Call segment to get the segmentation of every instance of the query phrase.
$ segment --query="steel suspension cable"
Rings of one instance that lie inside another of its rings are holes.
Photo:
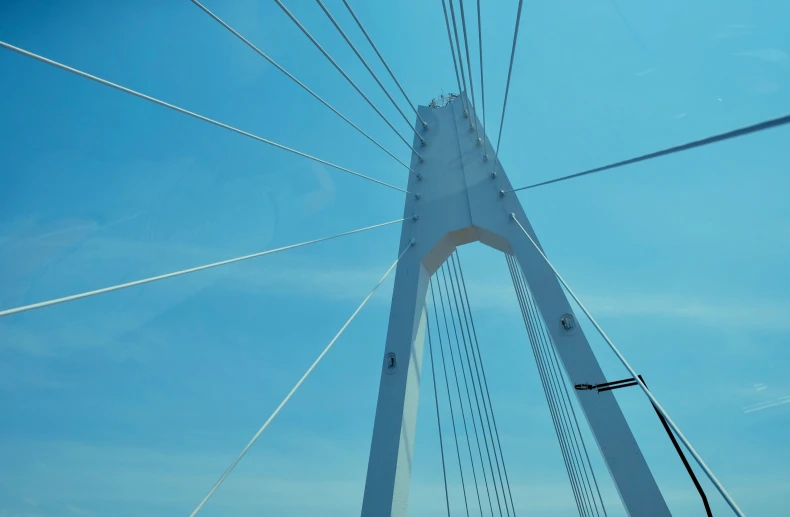
[[[286,404],[323,358],[370,299],[379,287],[389,275],[403,256],[413,245],[415,241],[411,241],[399,255],[389,268],[340,329],[283,400],[255,434],[241,452],[220,477],[207,494],[190,514],[190,517],[195,517],[200,511],[234,469],[244,456]]]
[[[573,419],[573,427],[578,435],[579,441],[586,460],[586,468],[588,469],[593,481],[597,495],[597,501],[600,505],[604,515],[604,517],[608,516],[589,454],[574,407],[568,386],[568,382],[561,382],[564,388],[561,392],[563,392],[571,415]],[[566,376],[561,372],[563,372],[553,340],[544,322],[541,326],[549,357],[549,363],[553,365],[558,379],[566,380]],[[537,312],[537,304],[531,291],[526,291],[535,312]],[[596,514],[599,514],[596,505]],[[589,478],[587,482],[589,486]]]
[[[284,68],[242,35],[206,7],[197,0],[190,0],[199,8],[257,53],[290,79],[311,95],[374,144],[403,166],[407,168],[412,174],[418,175],[411,167],[397,157],[371,136],[350,120]]]
[[[441,284],[437,278],[443,317],[447,331],[451,362],[459,403],[472,471],[475,490],[481,515],[482,517],[482,500],[480,496],[472,450],[468,427],[465,415],[463,402],[453,349],[449,331],[446,308],[445,307],[445,298],[442,292]],[[460,348],[458,337],[458,333],[450,299],[449,290],[447,283],[446,271],[444,265],[440,269],[443,276],[447,303],[451,317],[456,346],[459,354],[459,360],[461,359]],[[472,413],[471,400],[470,403],[470,417],[474,425]],[[462,373],[466,384],[466,377],[465,372],[462,368]],[[468,385],[467,386],[467,396],[469,396]]]
[[[742,511],[734,500],[678,427],[654,395],[647,388],[634,369],[624,356],[611,340],[602,328],[559,273],[521,223],[513,213],[510,217],[519,227],[536,249],[546,263],[552,270],[558,280],[584,313],[623,365],[633,377],[644,393],[652,403],[657,411],[661,414],[692,456],[708,477],[733,511],[740,517],[745,517]]]
[[[274,0],[277,4],[286,14],[319,50],[324,56],[341,74],[374,110],[398,136],[415,154],[422,162],[423,159],[419,152],[411,145],[369,98],[328,53],[311,34],[287,8],[280,0]]]
[[[450,507],[448,486],[447,482],[446,465],[444,453],[442,429],[439,407],[438,394],[436,383],[436,376],[432,343],[430,319],[429,313],[426,308],[426,331],[428,338],[430,363],[431,365],[432,381],[434,396],[438,431],[443,478],[447,512],[447,516],[450,517]]]
[[[519,0],[516,23],[515,28],[512,46],[508,73],[501,117],[494,162],[494,172],[496,172],[496,166],[498,159],[501,142],[501,138],[503,129],[509,92],[509,88],[511,79],[515,53],[523,4],[523,0]]]
[[[483,411],[480,405],[480,396],[482,396],[482,385],[480,385],[480,395],[478,395],[479,374],[476,379],[473,367],[474,349],[470,357],[469,349],[472,345],[472,336],[466,308],[461,297],[461,289],[455,257],[457,253],[456,249],[449,257],[452,264],[452,271],[450,275],[450,283],[452,288],[456,311],[459,315],[459,324],[463,337],[465,354],[473,389],[477,412],[490,471],[500,515],[502,511],[491,454],[483,418]],[[485,466],[480,448],[479,439],[478,446],[486,487],[490,508],[493,516],[493,508],[487,478],[485,478]],[[507,505],[507,501],[503,485],[502,494],[505,504],[506,515],[510,516],[510,511]],[[463,313],[466,332],[464,335],[464,328],[461,324],[461,317],[459,313]],[[476,372],[476,359],[474,363]]]
[[[359,59],[394,106],[420,141],[423,146],[426,142],[422,136],[413,126],[411,122],[372,69],[370,67],[367,62],[359,52],[356,47],[351,41],[322,1],[323,0],[316,0],[319,5],[324,12],[352,50]]]
[[[496,447],[494,456],[500,481],[500,485],[506,486],[511,508],[514,516],[516,514],[502,449],[486,376],[473,316],[466,286],[459,254],[456,249],[455,255],[457,262],[461,283],[461,287],[464,295],[463,299],[468,309],[469,319],[471,325],[473,340],[473,352],[472,356],[474,361],[479,384],[481,385],[481,396],[484,392],[483,402],[483,406],[486,416],[486,420],[489,430],[489,436],[493,436],[492,441],[492,449],[494,446],[494,438],[496,442]],[[502,477],[503,470],[504,472],[504,484]],[[482,383],[479,381],[482,376]],[[500,466],[500,457],[501,459],[501,469]]]
[[[464,115],[467,116],[469,111],[466,105],[466,102],[463,95],[461,95],[463,91],[459,74],[458,63],[456,59],[455,47],[454,46],[446,5],[446,0],[442,0],[442,4],[443,8],[445,21],[454,67],[459,93],[464,111]]]
[[[562,419],[568,443],[572,452],[573,463],[578,473],[582,488],[582,492],[589,516],[599,516],[597,506],[588,475],[585,467],[576,433],[570,419],[569,410],[570,400],[566,401],[562,396],[562,388],[563,384],[561,373],[555,370],[550,359],[550,350],[551,344],[546,339],[545,325],[533,299],[522,270],[514,261],[518,276],[522,284],[523,293],[527,303],[527,309],[532,321],[533,330],[536,334],[544,369],[547,373],[549,383],[552,387],[552,391],[555,403],[559,409],[559,414]]]
[[[585,517],[591,517],[581,480],[572,451],[573,446],[568,436],[565,421],[562,417],[556,398],[553,385],[550,381],[540,345],[539,337],[527,301],[526,290],[519,275],[517,260],[510,257],[513,278],[517,286],[517,293],[522,307],[524,322],[532,344],[538,370],[545,393],[548,405],[553,418],[558,440],[571,483],[571,487],[575,497],[580,516]]]
[[[277,248],[185,269],[112,286],[54,299],[0,311],[1,317],[36,309],[98,295],[179,276],[247,260],[333,239],[382,227],[405,221],[406,218],[399,219],[337,234]]]
[[[483,134],[485,134],[486,120],[485,94],[484,83],[483,48],[481,16],[481,0],[477,0],[476,4],[477,6],[477,14],[478,36],[479,47],[480,67],[481,98],[482,106],[482,120]],[[484,144],[484,158],[488,158],[487,150],[488,146]]]
[[[462,461],[460,450],[459,441],[457,437],[457,432],[450,388],[443,343],[437,306],[435,301],[432,277],[429,282],[431,297],[431,304],[434,309],[435,319],[436,325],[443,371],[451,418],[454,440],[457,456],[463,496],[467,517],[470,517],[465,483],[463,474]],[[448,343],[450,338],[448,329],[447,333]],[[437,278],[437,286],[440,284]]]
[[[469,80],[474,119],[476,120],[477,116],[475,106],[475,93],[473,79],[473,74],[471,66],[471,62],[469,49],[464,7],[463,0],[458,0],[459,2],[462,25],[467,65],[467,69],[469,73]],[[474,124],[478,143],[481,143],[480,130],[477,123]],[[452,6],[452,0],[450,0],[451,4]]]
[[[458,317],[458,326],[461,332],[461,336],[464,346],[464,351],[474,394],[474,397],[483,438],[485,448],[498,505],[500,516],[502,515],[501,506],[499,500],[489,448],[482,417],[476,383],[472,368],[472,362],[470,358],[467,336],[471,342],[465,309],[464,318],[467,323],[467,330],[465,334],[461,319],[462,306],[459,302],[458,294],[460,290],[460,285],[456,291],[456,286],[458,282],[457,277],[450,273],[449,278],[455,310]],[[484,482],[490,510],[493,516],[493,508],[486,471],[475,418],[474,409],[469,391],[469,386],[464,365],[464,355],[458,346],[459,360],[463,374],[467,397],[481,466],[483,473]],[[445,274],[449,267],[446,262]],[[452,261],[453,254],[449,257]]]
[[[396,190],[407,193],[412,193],[406,190],[324,160],[275,142],[245,131],[166,102],[128,88],[90,74],[7,43],[0,41],[0,46],[7,49],[82,77],[170,109],[248,137],[261,142],[336,169],[390,188]]]
[[[604,171],[672,154],[691,149],[701,147],[754,133],[790,124],[790,115],[781,117],[759,123],[684,144],[621,161],[600,167],[538,183],[506,191],[504,193],[526,190]]]
[[[522,314],[522,317],[534,357],[547,404],[558,441],[561,453],[577,508],[581,517],[588,517],[585,507],[582,501],[576,473],[571,464],[564,433],[561,427],[554,402],[551,396],[551,389],[547,382],[541,359],[536,345],[537,340],[534,334],[532,324],[527,312],[523,289],[517,277],[516,270],[510,255],[505,255],[513,284]]]
[[[411,101],[395,75],[386,62],[373,41],[347,0],[343,0],[344,4],[373,49],[403,95],[407,102],[421,122],[424,129],[428,129],[428,125],[418,112],[415,105]]]
[[[466,79],[463,64],[463,58],[457,26],[453,2],[453,0],[448,0],[456,46],[456,50],[458,55],[458,62],[461,75],[461,81],[465,91],[466,89]],[[467,94],[467,109],[469,116],[469,126],[472,130],[474,126],[473,121],[475,116],[474,111],[473,101]],[[459,92],[461,95],[463,92]]]

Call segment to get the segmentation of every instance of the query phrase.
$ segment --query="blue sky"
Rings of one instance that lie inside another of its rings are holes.
[[[399,228],[394,226],[278,255],[0,320],[0,517],[188,514],[396,257]],[[784,147],[790,132],[782,129],[521,194],[522,202],[546,251],[748,515],[780,516],[790,504],[788,469],[790,293],[790,211]],[[0,55],[0,308],[8,308],[399,218],[402,195],[4,51]],[[525,4],[500,157],[514,185],[525,185],[786,114],[790,105],[789,4],[776,0],[751,4],[729,0],[638,2],[564,0]],[[188,2],[82,2],[0,2],[0,39],[399,186],[406,185],[406,171]],[[207,506],[204,515],[340,516],[358,513],[361,502],[392,281],[388,281]],[[503,258],[478,244],[461,250],[501,430],[517,508],[523,515],[574,515],[571,493]],[[406,161],[409,151],[271,1],[206,1],[206,5]],[[457,91],[439,2],[352,2],[412,99],[424,105],[442,92]],[[617,396],[675,516],[700,515],[697,496],[644,398],[634,390]],[[498,131],[516,3],[484,2],[483,22],[488,135]],[[422,393],[409,515],[434,515],[442,509],[441,477],[431,393]],[[408,129],[314,2],[287,4],[405,135]],[[604,343],[587,329],[591,343],[611,379],[627,376]],[[338,0],[325,2],[372,63],[375,58]],[[610,515],[624,515],[596,450],[595,459]],[[728,514],[720,497],[705,484],[716,515]]]

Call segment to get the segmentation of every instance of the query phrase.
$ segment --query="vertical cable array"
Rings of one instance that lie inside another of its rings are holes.
[[[502,133],[503,129],[510,84],[518,35],[523,4],[523,0],[519,0],[516,23],[515,27],[508,73],[502,111],[495,155],[494,167],[493,172],[496,173],[496,164],[498,159]]]
[[[539,374],[545,393],[578,510],[582,517],[594,517],[607,516],[605,508],[567,386],[551,337],[540,315],[520,267],[514,258],[508,254],[506,258],[538,368]]]
[[[478,143],[481,143],[480,133],[480,129],[474,121],[476,120],[476,110],[474,109],[475,103],[475,94],[469,47],[469,41],[466,26],[465,10],[464,9],[463,0],[459,0],[459,4],[461,17],[461,21],[467,65],[471,95],[472,113],[473,117],[472,124],[475,129]],[[450,0],[451,6],[452,8],[452,0]]]
[[[438,392],[436,382],[436,376],[435,365],[431,332],[430,317],[426,309],[426,331],[428,339],[429,349],[429,354],[432,377],[432,381],[437,421],[440,450],[445,497],[447,513],[448,517],[450,517],[450,506],[445,457],[444,452],[443,438],[439,405]]]
[[[481,0],[477,0],[477,14],[478,36],[479,57],[480,63],[480,77],[481,91],[482,113],[482,118],[481,122],[482,126],[482,131],[485,137],[486,118],[485,95],[484,83],[483,46],[482,30],[481,9]],[[487,150],[487,144],[484,147],[485,158],[488,159]]]
[[[430,284],[431,304],[433,307],[435,326],[437,333],[439,344],[440,353],[447,397],[450,413],[454,441],[460,476],[465,509],[467,517],[470,517],[466,489],[463,473],[462,458],[460,451],[456,422],[448,375],[440,322],[437,307],[434,296],[433,279],[431,279]],[[449,331],[447,335],[449,347]]]
[[[472,357],[475,367],[486,419],[497,469],[498,476],[503,493],[505,499],[504,489],[507,489],[506,509],[509,499],[511,515],[516,516],[514,504],[500,439],[482,357],[475,325],[459,255],[457,249],[452,258],[454,268],[457,262],[457,272],[460,279],[460,288],[463,292],[462,305],[465,309],[465,316],[468,311],[468,320],[471,325],[473,350]]]
[[[497,428],[473,317],[459,256],[456,250],[435,274],[436,285],[431,278],[431,301],[433,305],[434,322],[429,322],[429,329],[436,329],[444,362],[444,342],[446,338],[451,368],[443,364],[451,419],[456,420],[456,408],[460,408],[463,431],[466,435],[465,440],[459,437],[454,429],[456,444],[466,441],[469,464],[473,479],[464,478],[465,461],[458,459],[467,510],[474,502],[465,498],[471,487],[466,487],[466,480],[473,483],[479,514],[504,517],[516,517],[515,509]],[[429,335],[429,348],[434,340]],[[455,451],[460,455],[460,444]],[[450,387],[451,383],[455,385],[454,392]]]
[[[461,82],[465,91],[466,87],[466,76],[464,70],[462,53],[459,35],[458,32],[453,0],[448,0],[449,4],[454,36],[456,49],[458,56],[458,62],[461,75]],[[469,121],[469,126],[470,130],[474,129],[473,118],[474,120],[473,110],[474,108],[471,97],[467,96],[467,115],[472,114]]]
[[[459,92],[459,96],[463,91],[463,87],[461,83],[455,49],[451,32],[449,19],[447,11],[446,0],[442,0],[442,4],[447,31],[451,53],[453,60],[454,68]],[[467,116],[468,112],[468,108],[462,95],[462,103],[464,111],[464,115]]]

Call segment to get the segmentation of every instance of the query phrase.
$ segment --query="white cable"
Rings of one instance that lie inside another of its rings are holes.
[[[414,243],[413,239],[410,244],[401,252],[398,258],[389,268],[384,275],[368,294],[326,347],[290,391],[279,405],[259,429],[237,457],[225,471],[207,494],[191,513],[189,517],[195,517],[205,504],[229,475],[244,456],[290,399],[296,391],[327,353],[357,315],[388,276],[392,270],[403,256],[410,248]]]
[[[412,101],[411,101],[395,75],[386,62],[361,22],[356,15],[347,0],[342,0],[351,15],[357,24],[386,69],[400,90],[409,105],[422,123],[424,129],[428,128],[427,122],[421,117]]]
[[[419,153],[401,134],[394,126],[363,92],[349,76],[317,41],[312,35],[287,8],[280,0],[274,0],[278,5],[286,14],[311,41],[321,52],[327,60],[334,65],[334,66],[365,100],[398,136],[415,154],[422,162],[423,159]]]
[[[419,133],[416,128],[413,127],[411,122],[390,94],[386,88],[381,82],[376,74],[370,67],[335,19],[325,5],[321,0],[316,0],[319,5],[337,30],[374,79],[393,105],[403,118],[423,145],[426,143],[424,139]]]
[[[333,239],[401,222],[406,219],[399,219],[325,237],[277,248],[195,267],[130,282],[60,298],[0,311],[0,317],[6,316],[31,310],[89,297],[170,278],[250,259]]]
[[[406,190],[321,159],[253,134],[174,105],[125,87],[39,55],[7,43],[0,41],[0,46],[39,61],[124,92],[184,114],[248,137],[294,154],[379,184],[406,193],[412,193]]]
[[[350,125],[369,140],[407,169],[413,174],[418,175],[411,167],[398,158],[372,137],[332,106],[325,100],[308,87],[247,39],[221,19],[197,0],[191,1],[213,19],[224,27],[289,78]]]
[[[675,433],[689,451],[710,480],[734,512],[740,517],[746,517],[723,486],[670,417],[639,377],[635,370],[628,362],[623,355],[606,334],[594,318],[571,289],[537,244],[518,220],[513,212],[511,217],[521,229],[540,254],[560,282],[579,306],[621,362],[633,377],[635,381],[650,400],[656,409],[665,419]]]

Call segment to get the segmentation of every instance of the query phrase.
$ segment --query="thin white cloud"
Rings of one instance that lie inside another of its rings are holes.
[[[649,293],[642,294],[628,293],[605,295],[587,294],[582,292],[578,295],[587,308],[596,316],[653,316],[696,320],[702,323],[730,328],[757,328],[774,331],[790,331],[790,321],[786,317],[790,310],[786,304],[769,302],[770,300],[760,302],[740,300],[730,303],[720,300],[716,302],[671,294]],[[512,285],[508,284],[478,283],[469,283],[469,291],[473,308],[503,310],[518,312],[518,307]]]
[[[768,401],[753,405],[743,408],[743,412],[746,414],[764,410],[779,406],[790,403],[790,395],[786,395],[788,396],[779,397]]]
[[[733,55],[741,57],[749,57],[765,61],[777,63],[785,61],[788,59],[788,54],[784,51],[780,49],[770,48],[763,48],[765,49],[760,49],[737,52]]]

